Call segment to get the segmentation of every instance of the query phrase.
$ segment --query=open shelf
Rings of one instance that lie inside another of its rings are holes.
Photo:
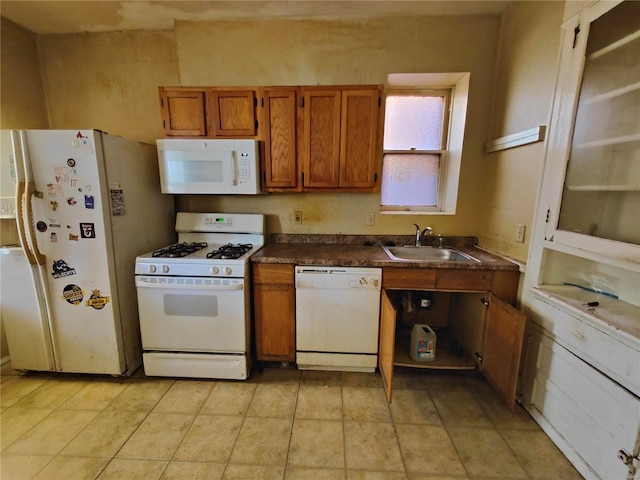
[[[472,358],[466,353],[461,348],[447,329],[438,329],[437,334],[435,359],[430,362],[414,362],[410,355],[410,344],[411,334],[398,331],[396,332],[395,341],[394,366],[400,366],[416,368],[450,370],[472,370],[476,368],[476,364]]]

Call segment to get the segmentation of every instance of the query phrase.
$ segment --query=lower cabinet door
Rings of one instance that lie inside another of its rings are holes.
[[[392,396],[393,369],[394,367],[396,315],[396,311],[385,290],[382,290],[381,295],[380,330],[378,360],[378,365],[383,385],[388,402],[391,402]]]
[[[267,284],[255,284],[254,289],[254,304],[255,326],[256,352],[257,359],[261,361],[295,361],[295,290],[293,285]]]
[[[526,321],[526,317],[519,311],[494,295],[490,293],[488,309],[485,319],[481,370],[487,380],[510,408],[514,410],[519,376],[519,371]]]

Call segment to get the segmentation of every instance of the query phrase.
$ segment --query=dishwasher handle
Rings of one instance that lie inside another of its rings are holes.
[[[303,274],[344,274],[348,272],[344,269],[328,268],[314,267],[309,268],[299,268],[296,273]]]

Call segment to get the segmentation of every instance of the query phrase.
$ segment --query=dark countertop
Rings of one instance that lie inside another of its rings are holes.
[[[481,262],[421,261],[396,261],[390,259],[380,245],[392,243],[399,245],[410,244],[412,238],[398,237],[380,237],[321,235],[277,235],[269,239],[276,241],[266,245],[252,256],[251,261],[255,263],[342,266],[365,267],[394,267],[417,268],[507,270],[519,270],[518,265],[503,258],[484,251],[474,246],[473,237],[453,237],[446,239],[445,246],[455,245],[455,249],[473,256]]]

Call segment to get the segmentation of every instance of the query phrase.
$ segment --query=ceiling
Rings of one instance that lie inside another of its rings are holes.
[[[54,34],[146,29],[171,29],[176,20],[202,21],[277,17],[282,18],[324,18],[328,19],[363,17],[410,15],[499,15],[511,1],[504,0],[487,1],[481,0],[371,0],[337,1],[312,0],[302,1],[239,0],[229,1],[112,1],[93,0],[85,1],[52,1],[28,0],[10,1],[0,0],[0,15],[37,34]]]

